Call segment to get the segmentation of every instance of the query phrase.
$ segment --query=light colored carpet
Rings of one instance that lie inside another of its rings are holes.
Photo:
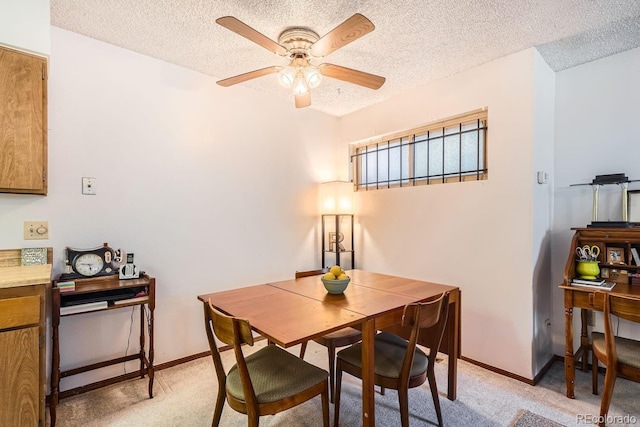
[[[62,400],[58,406],[57,427],[114,426],[211,426],[217,384],[212,359],[208,357],[156,372],[154,399],[149,399],[147,393],[148,379],[135,379]],[[452,402],[446,398],[447,356],[435,368],[445,426],[513,426],[528,411],[564,426],[589,425],[585,417],[598,415],[600,398],[591,394],[591,373],[576,371],[576,399],[565,398],[564,365],[557,361],[538,385],[534,387],[462,361],[458,365],[458,399]],[[632,420],[627,424],[614,424],[618,426],[640,426],[640,384],[618,379],[614,393],[611,414]],[[322,426],[320,398],[316,398],[286,412],[261,418],[260,426]],[[343,377],[340,425],[346,427],[361,426],[361,382],[346,373]],[[409,390],[410,425],[415,426],[427,426],[438,425],[428,384]],[[400,424],[396,391],[387,390],[386,395],[376,394],[376,426],[395,426]],[[310,341],[305,360],[327,369],[327,357],[325,348]],[[247,426],[246,416],[224,406],[221,427]],[[234,362],[233,352],[222,353],[227,371]],[[264,340],[248,350],[255,350],[267,344]],[[296,355],[299,350],[298,345],[289,350]],[[333,405],[330,405],[330,414],[333,421]],[[604,378],[600,375],[600,385]]]
[[[526,410],[522,410],[513,423],[513,427],[562,427],[562,425],[555,422],[546,418]]]

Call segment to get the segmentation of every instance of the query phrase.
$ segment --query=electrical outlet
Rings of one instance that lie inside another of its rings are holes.
[[[595,326],[595,318],[593,310],[587,310],[587,325],[590,326]]]
[[[24,240],[34,240],[49,239],[49,230],[48,221],[24,221]]]

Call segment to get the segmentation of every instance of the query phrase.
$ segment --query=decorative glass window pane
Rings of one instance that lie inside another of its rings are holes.
[[[414,145],[414,175],[415,179],[424,179],[428,175],[427,160],[427,148],[426,135],[419,140],[416,136],[416,141]]]
[[[462,172],[465,173],[471,172],[475,172],[478,165],[478,132],[472,132],[463,134],[461,143],[462,147],[462,153],[461,157],[462,161]]]
[[[403,139],[402,151],[401,170],[401,174],[403,185],[409,182],[408,180],[410,176],[410,154],[409,150],[410,146],[407,139]]]
[[[389,181],[392,183],[399,183],[401,174],[400,176],[402,166],[401,155],[401,149],[399,141],[389,142]]]
[[[437,138],[430,141],[428,155],[429,163],[428,165],[430,177],[441,177],[443,173],[443,138]]]
[[[460,129],[459,125],[455,125],[457,126],[452,126],[445,129],[445,135],[450,135],[459,133],[459,129]]]
[[[445,137],[444,151],[445,149],[444,157],[445,161],[444,172],[446,174],[453,174],[459,172],[460,150],[459,139],[459,135],[453,135]]]
[[[366,154],[367,163],[366,174],[366,179],[367,183],[372,184],[377,184],[377,166],[376,168],[377,160],[377,155],[378,155],[377,151],[373,151]]]
[[[389,152],[388,145],[384,144],[385,148],[380,150],[378,153],[378,181],[386,183],[389,179]]]
[[[442,128],[435,128],[437,129],[430,130],[429,133],[429,138],[432,139],[438,138],[442,136],[443,134]]]

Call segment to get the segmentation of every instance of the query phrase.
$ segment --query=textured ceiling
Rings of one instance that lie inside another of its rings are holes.
[[[374,90],[328,78],[312,92],[312,108],[337,116],[341,116],[429,82],[531,47],[536,47],[553,70],[557,71],[640,46],[640,0],[390,0],[384,1],[292,0],[50,0],[52,25],[140,53],[201,72],[218,80],[272,65],[287,65],[287,61],[214,22],[218,17],[231,15],[275,41],[284,29],[294,26],[308,27],[322,36],[355,13],[361,13],[373,22],[375,30],[316,63],[327,62],[383,76],[387,79],[381,89]],[[291,92],[277,84],[275,76],[269,75],[242,83],[246,87],[289,100],[294,109],[294,100]],[[238,90],[233,86],[223,90]]]

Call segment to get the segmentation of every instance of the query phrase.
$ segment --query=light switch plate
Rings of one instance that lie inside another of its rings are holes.
[[[24,240],[38,240],[49,239],[49,230],[48,221],[24,221]]]

